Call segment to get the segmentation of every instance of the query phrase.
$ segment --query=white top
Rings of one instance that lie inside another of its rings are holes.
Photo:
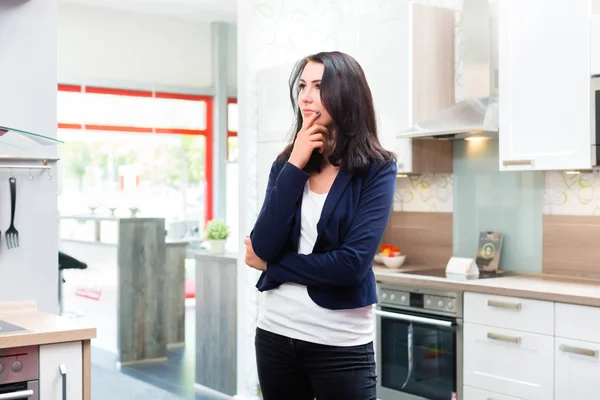
[[[374,336],[374,323],[372,315],[372,306],[355,309],[343,310],[332,310],[321,307],[314,302],[308,294],[306,286],[293,283],[284,283],[277,288],[264,292],[258,322],[259,328],[284,336],[309,342],[333,346],[352,346],[365,344],[371,342]],[[301,229],[298,253],[303,254],[311,254],[317,238],[317,224],[320,218],[327,194],[318,194],[311,191],[307,182],[304,189],[301,212]]]

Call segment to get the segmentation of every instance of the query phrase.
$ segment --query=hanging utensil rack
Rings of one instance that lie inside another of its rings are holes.
[[[56,157],[29,157],[7,156],[0,156],[0,169],[7,169],[14,170],[18,169],[25,170],[48,170],[48,174],[50,171],[49,170],[53,168],[52,163],[55,163],[60,159]],[[51,175],[49,175],[49,179],[51,179]]]
[[[52,157],[26,157],[4,156],[0,156],[0,168],[7,169],[51,169],[52,167],[51,163],[57,162],[60,158]],[[31,163],[33,164],[20,164],[25,162]],[[19,164],[10,164],[13,162],[17,162]]]

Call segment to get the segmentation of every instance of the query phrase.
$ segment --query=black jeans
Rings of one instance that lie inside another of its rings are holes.
[[[257,328],[255,343],[259,381],[264,400],[345,400],[376,400],[376,367],[372,342],[364,345],[345,347],[327,346],[289,338]]]

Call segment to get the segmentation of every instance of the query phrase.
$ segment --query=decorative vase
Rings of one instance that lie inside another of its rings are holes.
[[[225,248],[226,240],[210,240],[210,247],[211,253],[216,254],[224,254],[225,250]]]

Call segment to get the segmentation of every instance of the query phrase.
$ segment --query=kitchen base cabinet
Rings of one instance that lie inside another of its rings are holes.
[[[600,378],[600,344],[572,340],[560,338],[555,338],[555,400],[591,399],[598,398],[598,381]]]
[[[554,337],[551,336],[464,322],[464,345],[463,355],[464,371],[464,384],[472,387],[479,388],[506,395],[531,400],[547,400],[553,398],[554,384]]]
[[[525,400],[519,398],[507,396],[500,394],[490,392],[466,386],[463,386],[463,400]]]
[[[81,341],[76,342],[71,342],[47,345],[41,345],[39,348],[39,386],[40,400],[83,400],[83,346]],[[64,380],[66,380],[66,392],[63,388],[65,384]]]

